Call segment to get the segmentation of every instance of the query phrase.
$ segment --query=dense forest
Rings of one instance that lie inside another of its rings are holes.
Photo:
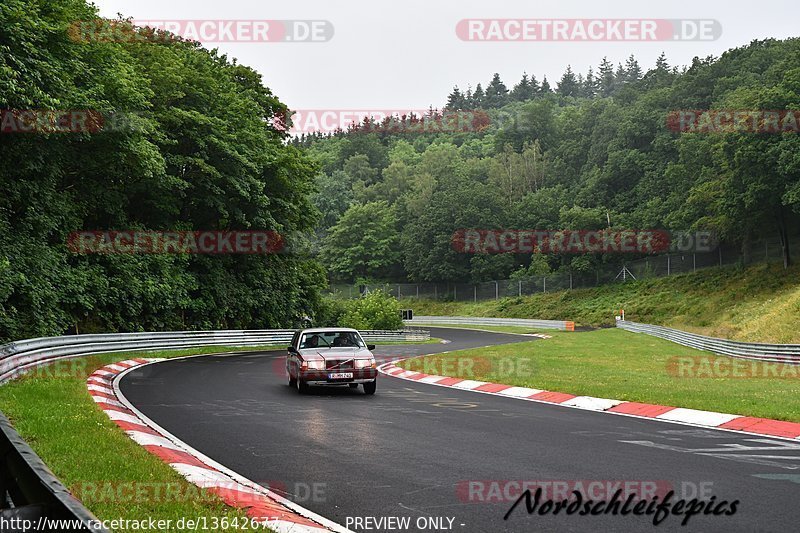
[[[72,332],[285,327],[316,304],[327,279],[317,262],[295,252],[263,255],[135,254],[74,254],[67,248],[68,233],[81,230],[136,229],[165,230],[268,230],[291,236],[312,229],[317,217],[309,198],[318,169],[271,124],[273,116],[285,113],[285,106],[267,89],[258,73],[196,43],[169,38],[152,38],[150,42],[80,42],[69,33],[76,21],[96,21],[96,11],[83,0],[4,0],[0,6],[0,107],[4,110],[87,110],[109,122],[75,133],[39,130],[25,134],[3,130],[0,157],[0,341]],[[112,116],[125,116],[124,124],[108,128]]]
[[[328,305],[320,296],[328,281],[479,281],[567,270],[585,272],[616,258],[607,255],[463,254],[452,247],[453,232],[463,228],[575,229],[652,228],[712,230],[728,243],[744,243],[762,236],[780,235],[787,253],[800,216],[800,138],[797,133],[681,133],[668,126],[674,110],[800,110],[800,40],[756,42],[676,69],[662,56],[646,73],[633,56],[615,68],[607,59],[584,75],[568,69],[555,84],[526,74],[509,89],[497,74],[486,85],[454,90],[427,119],[441,125],[443,113],[471,117],[466,128],[415,128],[420,116],[398,125],[366,122],[332,134],[289,136],[282,122],[291,111],[267,88],[258,72],[200,44],[116,21],[116,35],[136,36],[132,40],[75,39],[75,21],[98,22],[96,9],[82,0],[5,0],[0,6],[0,108],[2,115],[0,186],[0,341],[74,332],[286,327],[308,312],[319,316]],[[194,231],[263,230],[285,237],[283,252],[264,255],[157,253],[77,253],[70,246],[72,232],[88,230]],[[44,120],[30,133],[13,128],[18,113],[27,111],[44,118],[71,110],[89,117],[90,126],[65,132]]]
[[[452,247],[453,232],[463,228],[554,230],[661,228],[677,231],[709,230],[726,244],[744,245],[758,238],[779,237],[788,263],[790,240],[800,232],[800,138],[795,120],[800,109],[800,39],[758,41],[716,57],[696,58],[689,66],[674,68],[662,54],[647,72],[633,56],[616,67],[606,59],[584,76],[568,67],[556,84],[526,74],[510,89],[496,73],[488,84],[462,90],[455,86],[442,110],[431,110],[428,117],[405,117],[377,123],[368,120],[335,133],[302,135],[292,140],[322,165],[315,201],[323,216],[316,233],[319,256],[335,281],[446,281],[475,282],[559,271],[589,272],[603,262],[622,260],[612,254],[463,254]],[[755,127],[683,133],[674,124],[675,111],[727,110],[785,110],[779,134]],[[474,128],[455,127],[446,132],[417,126],[418,122],[447,123],[442,116],[470,112]]]

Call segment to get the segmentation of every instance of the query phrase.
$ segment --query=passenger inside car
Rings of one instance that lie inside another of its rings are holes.
[[[318,335],[310,335],[312,336],[307,336],[304,341],[302,348],[317,348],[319,344],[319,339]]]

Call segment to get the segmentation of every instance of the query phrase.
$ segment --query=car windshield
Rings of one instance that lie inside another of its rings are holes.
[[[308,333],[302,335],[300,345],[300,349],[317,348],[337,348],[341,347],[360,348],[366,347],[361,337],[358,333],[349,331],[332,331]]]

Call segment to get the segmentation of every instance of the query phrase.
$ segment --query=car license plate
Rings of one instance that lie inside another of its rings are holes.
[[[330,373],[329,375],[329,379],[352,379],[353,377],[353,373]]]

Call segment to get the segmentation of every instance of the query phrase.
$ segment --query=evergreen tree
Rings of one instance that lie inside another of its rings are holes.
[[[515,85],[510,95],[512,101],[525,101],[533,98],[534,92],[528,77],[527,73],[524,73],[519,83]]]
[[[491,81],[488,85],[485,92],[484,105],[487,108],[499,108],[508,103],[509,99],[508,95],[509,91],[505,85],[501,80],[499,74],[495,73]]]
[[[544,76],[541,86],[540,90],[539,92],[544,95],[551,93],[552,93],[552,90],[546,76]]]
[[[599,95],[603,97],[609,97],[614,94],[616,87],[616,80],[613,65],[606,57],[604,57],[599,67],[599,77],[598,81],[599,87]]]
[[[638,81],[642,78],[642,70],[638,62],[632,54],[627,60],[625,66],[625,79],[628,83],[632,83]]]
[[[484,102],[485,98],[485,94],[480,83],[478,83],[472,95],[472,99],[471,106],[472,109],[481,108],[486,104]]]
[[[561,96],[570,97],[576,97],[580,95],[580,84],[576,76],[569,65],[568,65],[558,84],[556,92]]]
[[[595,75],[592,67],[590,66],[585,79],[583,89],[583,95],[589,98],[594,98],[599,94],[600,88],[600,81]]]
[[[473,93],[471,86],[468,86],[466,93],[464,94],[465,104],[465,109],[470,110],[475,109]]]
[[[541,88],[539,83],[535,76],[536,75],[531,75],[529,83],[530,85],[532,97],[536,97],[537,94],[541,92]]]
[[[446,109],[453,110],[463,110],[468,107],[466,98],[461,92],[456,85],[453,90],[448,97],[446,107]]]

